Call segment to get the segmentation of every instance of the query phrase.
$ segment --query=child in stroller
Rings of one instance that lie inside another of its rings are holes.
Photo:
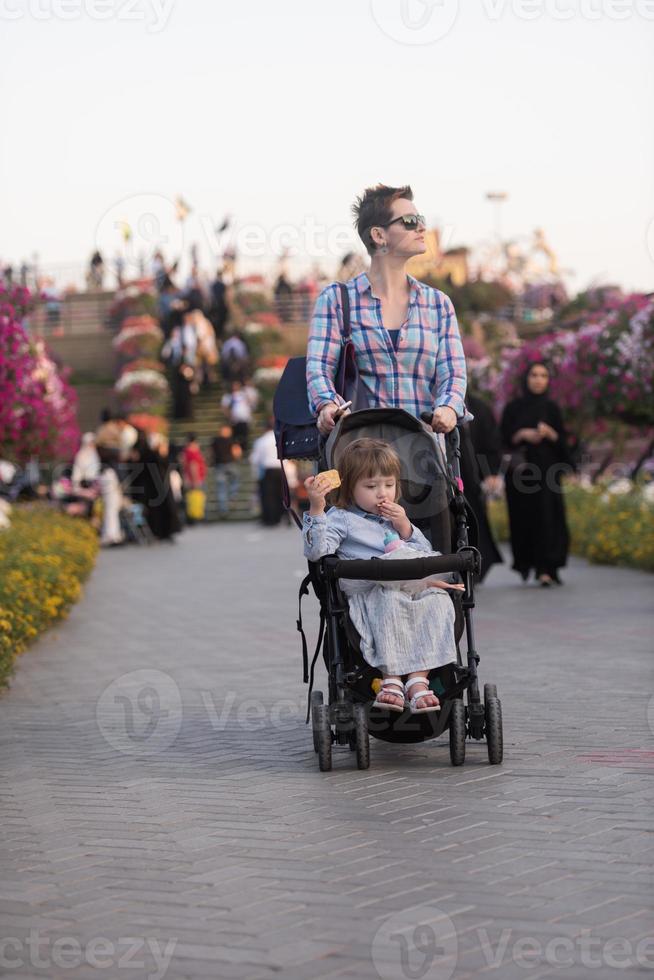
[[[454,608],[445,590],[464,590],[463,584],[452,581],[452,575],[445,573],[440,578],[429,577],[406,589],[401,582],[341,581],[341,588],[348,597],[350,617],[360,636],[362,653],[367,663],[381,671],[382,683],[373,706],[381,710],[402,713],[407,703],[412,714],[440,711],[440,700],[430,688],[428,678],[431,670],[456,662],[454,630]],[[311,507],[304,517],[304,554],[311,562],[333,553],[344,559],[392,558],[394,552],[384,552],[390,531],[396,532],[411,557],[436,555],[423,533],[409,521],[405,509],[399,504],[401,471],[399,457],[390,445],[381,439],[359,438],[346,446],[339,464],[341,483],[331,509],[325,514],[326,495],[329,489],[327,475],[321,473],[304,481]]]
[[[370,764],[369,737],[399,745],[423,742],[449,732],[450,761],[456,766],[464,764],[467,738],[487,741],[489,764],[501,764],[503,752],[501,705],[495,684],[485,683],[480,690],[473,619],[475,575],[480,571],[480,555],[468,542],[468,516],[459,467],[460,443],[457,429],[446,438],[445,451],[426,422],[396,408],[369,408],[342,415],[321,451],[317,476],[306,484],[313,498],[302,528],[309,570],[300,587],[297,628],[302,637],[303,680],[309,685],[307,721],[311,720],[313,743],[321,771],[332,769],[332,746],[348,746],[356,755],[357,768],[366,770]],[[302,626],[301,604],[311,585],[320,605],[320,625],[312,662]],[[360,439],[381,440],[382,446],[370,453],[375,465],[367,464],[358,471],[346,461],[349,447]],[[325,513],[328,470],[336,469],[343,477],[335,505]],[[327,674],[327,691],[314,690],[314,671],[321,651]],[[363,484],[364,497],[352,492],[358,480],[372,474],[374,478]],[[456,573],[465,588],[453,589],[452,573]],[[387,537],[399,534],[402,539],[386,544]],[[429,621],[420,619],[423,610],[431,610]],[[377,480],[385,492],[376,500]],[[401,609],[403,626],[393,618]],[[407,700],[405,677],[411,682]],[[398,496],[397,459],[400,467]]]

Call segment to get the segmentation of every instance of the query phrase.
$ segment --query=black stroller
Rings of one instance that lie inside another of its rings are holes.
[[[480,697],[477,668],[480,659],[475,647],[472,613],[474,606],[474,576],[480,572],[480,553],[469,545],[466,506],[459,468],[459,434],[456,429],[446,438],[447,456],[445,460],[429,426],[400,409],[375,408],[342,416],[325,445],[320,468],[337,468],[341,454],[348,443],[364,435],[385,440],[393,446],[401,460],[402,503],[410,520],[421,529],[441,556],[387,562],[377,559],[345,561],[330,555],[309,564],[309,572],[300,589],[300,600],[311,584],[321,606],[319,636],[310,670],[301,617],[297,623],[303,639],[304,681],[310,684],[307,720],[312,723],[313,741],[321,772],[332,770],[332,745],[348,746],[356,755],[358,769],[370,767],[369,735],[388,742],[412,743],[434,738],[449,730],[450,760],[455,767],[465,763],[466,739],[486,740],[491,765],[501,764],[503,753],[502,711],[495,684],[485,683]],[[339,586],[339,579],[391,580],[414,579],[445,572],[458,572],[466,590],[454,595],[457,662],[431,671],[429,685],[441,702],[441,712],[419,714],[386,712],[372,705],[382,676],[362,658],[358,634],[349,617],[347,600]],[[328,694],[313,689],[314,670],[321,648],[328,677]],[[466,645],[465,664],[459,646],[465,631]]]

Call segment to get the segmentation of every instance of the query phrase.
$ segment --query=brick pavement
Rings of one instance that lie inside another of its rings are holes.
[[[232,525],[190,529],[177,545],[103,552],[82,602],[69,618],[21,659],[12,688],[0,698],[1,769],[0,970],[5,977],[98,978],[375,978],[566,977],[642,976],[654,967],[651,873],[651,724],[651,576],[572,562],[563,591],[522,587],[506,569],[495,569],[480,593],[477,624],[481,679],[497,682],[505,713],[505,762],[489,768],[484,744],[469,744],[465,767],[451,769],[446,739],[405,747],[372,741],[372,769],[358,773],[348,750],[335,751],[334,772],[320,775],[305,726],[296,617],[296,587],[305,570],[296,532]]]

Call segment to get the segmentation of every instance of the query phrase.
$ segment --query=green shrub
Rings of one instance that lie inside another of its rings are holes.
[[[622,493],[611,493],[605,486],[587,488],[575,483],[565,486],[566,515],[571,537],[571,552],[595,563],[632,567],[654,572],[654,506],[645,499],[642,488],[635,486]],[[489,502],[489,516],[494,535],[498,541],[509,541],[508,517],[505,499],[500,499]]]

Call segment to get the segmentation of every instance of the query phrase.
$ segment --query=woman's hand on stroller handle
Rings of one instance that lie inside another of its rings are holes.
[[[344,414],[350,414],[351,401],[338,405],[334,402],[325,402],[318,413],[317,422],[317,427],[321,435],[327,437],[335,427],[337,419]]]
[[[447,434],[456,428],[458,420],[455,410],[449,406],[439,406],[431,413],[427,412],[421,413],[421,420],[431,427],[434,432],[438,433]]]

